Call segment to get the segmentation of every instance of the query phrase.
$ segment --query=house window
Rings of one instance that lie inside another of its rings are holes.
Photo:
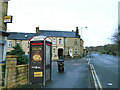
[[[68,50],[67,48],[65,52],[66,54],[67,56],[68,54]]]
[[[53,54],[56,54],[56,50],[57,49],[53,48]]]
[[[81,46],[82,48],[82,44],[83,44],[81,39]]]
[[[76,56],[78,53],[78,49],[75,49],[74,52]]]
[[[8,41],[8,47],[11,48],[12,46],[12,41]]]
[[[74,41],[74,45],[78,45],[78,39],[75,39]]]
[[[30,47],[30,43],[28,41],[28,49]]]
[[[0,60],[3,60],[4,50],[4,44],[0,44]]]
[[[65,39],[65,44],[69,43],[68,42],[68,39]]]
[[[17,44],[20,44],[19,40],[18,42],[17,40]]]
[[[56,40],[57,39],[53,38],[53,44],[56,44]]]
[[[62,39],[59,39],[59,44],[62,44]]]

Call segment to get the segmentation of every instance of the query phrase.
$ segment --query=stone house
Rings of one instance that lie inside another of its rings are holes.
[[[7,16],[8,4],[7,0],[6,2],[4,1],[2,1],[0,0],[0,64],[5,58],[5,53],[4,53],[6,50],[6,39],[9,34],[6,32],[7,28],[7,23],[4,23],[4,16]]]
[[[56,59],[67,57],[65,58],[70,57],[72,58],[77,57],[82,57],[82,56],[84,52],[84,48],[83,44],[84,42],[80,37],[78,28],[77,26],[76,31],[63,31],[47,30],[39,30],[39,27],[36,27],[36,33],[25,33],[11,32],[11,33],[8,38],[7,43],[7,52],[8,52],[14,48],[11,47],[15,46],[16,43],[19,43],[22,48],[25,52],[25,55],[28,55],[29,53],[29,39],[35,36],[39,36],[39,35],[43,36],[47,36],[51,38],[52,40],[52,60],[58,60]]]
[[[35,33],[24,33],[14,32],[10,32],[10,34],[8,38],[7,39],[7,48],[6,52],[9,52],[14,49],[12,47],[16,45],[18,42],[23,50],[24,50],[26,56],[27,55],[29,54],[29,39],[35,36]]]
[[[7,30],[7,23],[4,23],[4,16],[7,16],[8,6],[8,1],[6,0],[0,0],[0,89],[2,85],[2,61],[5,60],[6,52],[6,46],[7,36],[10,35],[6,32]]]

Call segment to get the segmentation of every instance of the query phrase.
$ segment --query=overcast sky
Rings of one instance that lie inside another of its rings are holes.
[[[116,29],[118,24],[118,1],[120,0],[11,0],[9,1],[8,10],[8,15],[12,15],[13,17],[13,23],[8,23],[8,31],[13,32],[24,32],[35,33],[35,27],[40,26],[38,27],[42,30],[56,30],[67,31],[71,31],[76,29],[76,27],[79,27],[80,33],[81,36],[81,27],[82,29],[82,38],[84,41],[84,46],[95,46],[109,44],[113,42],[110,39],[115,32]],[[89,28],[82,28],[86,26]]]

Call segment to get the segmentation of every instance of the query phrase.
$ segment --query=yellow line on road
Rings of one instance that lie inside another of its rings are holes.
[[[94,81],[95,86],[96,90],[98,90],[97,84],[95,78],[95,77],[93,73],[92,65],[90,63],[90,66],[92,74]]]
[[[95,75],[100,88],[100,90],[103,90],[100,82],[97,75],[93,65],[92,66],[94,70]]]

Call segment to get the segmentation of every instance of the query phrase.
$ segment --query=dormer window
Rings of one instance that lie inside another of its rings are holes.
[[[29,37],[27,36],[29,35],[25,35],[25,38]]]

